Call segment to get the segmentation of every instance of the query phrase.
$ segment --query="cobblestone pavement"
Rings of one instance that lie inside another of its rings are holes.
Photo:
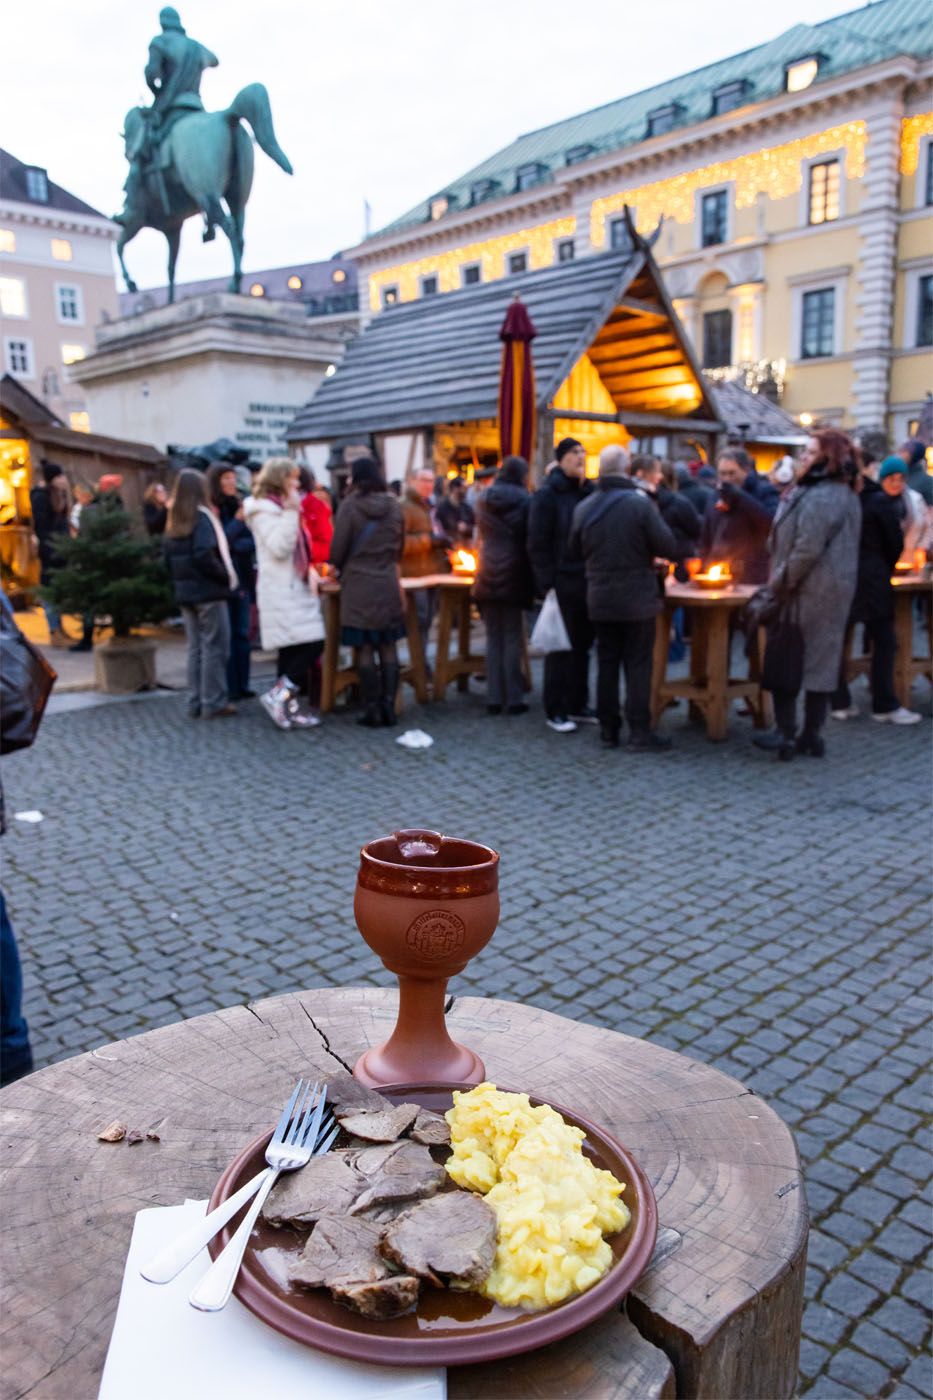
[[[349,716],[334,716],[319,733],[279,734],[254,706],[238,719],[210,725],[185,721],[180,697],[138,700],[50,715],[34,750],[3,762],[11,831],[3,843],[4,883],[23,952],[28,1012],[40,1064],[183,1017],[300,986],[390,981],[354,930],[351,896],[360,841],[405,824],[465,829],[502,849],[503,931],[452,989],[517,999],[644,1037],[716,1065],[761,1093],[797,1131],[813,1218],[800,1390],[809,1397],[926,1397],[932,1392],[928,1345],[930,1141],[925,1110],[928,1051],[930,722],[900,731],[863,721],[831,724],[827,759],[782,765],[748,747],[747,722],[734,720],[729,743],[715,747],[672,715],[676,751],[659,757],[602,752],[594,729],[557,737],[537,715],[487,719],[481,697],[471,695],[405,718],[436,736],[430,752],[406,753],[384,732],[360,731]],[[36,826],[12,820],[22,808],[45,813]],[[560,927],[576,931],[572,950],[561,947]]]

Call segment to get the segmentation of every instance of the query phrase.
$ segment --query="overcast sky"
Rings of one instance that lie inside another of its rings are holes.
[[[221,65],[205,74],[201,90],[206,109],[224,108],[247,82],[262,81],[270,92],[277,134],[296,171],[290,179],[257,150],[255,182],[246,220],[246,271],[323,258],[361,239],[364,199],[372,205],[374,229],[391,220],[520,134],[766,41],[797,23],[815,22],[848,9],[845,0],[784,0],[781,5],[737,4],[732,0],[474,0],[468,5],[435,0],[181,0],[176,4],[187,32],[216,53]],[[149,97],[143,77],[149,40],[158,32],[159,0],[21,0],[4,8],[3,145],[20,159],[48,168],[50,177],[108,215],[120,208],[125,170],[120,133],[126,110]],[[226,239],[202,246],[195,221],[184,234],[178,272],[179,281],[226,274],[231,266]],[[161,235],[145,230],[127,249],[127,263],[141,287],[165,282],[165,245]]]

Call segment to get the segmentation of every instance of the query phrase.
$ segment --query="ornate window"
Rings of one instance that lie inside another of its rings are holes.
[[[833,355],[835,351],[835,306],[836,288],[830,287],[804,292],[802,298],[801,331],[801,342],[800,355],[803,360]]]
[[[828,161],[818,162],[810,166],[809,182],[808,221],[813,226],[838,219],[840,204],[840,164],[836,158]]]
[[[86,351],[84,346],[80,344],[73,344],[63,343],[61,347],[62,364],[70,365],[84,359],[86,355]]]
[[[609,228],[609,238],[610,248],[614,250],[630,250],[632,245],[631,237],[625,218],[618,218],[610,221]]]
[[[463,286],[477,285],[482,281],[481,271],[481,265],[478,263],[466,265],[462,269],[461,279]]]
[[[703,330],[703,368],[713,369],[729,365],[732,359],[732,313],[728,308],[704,313],[702,322]]]
[[[436,274],[431,274],[421,278],[421,292],[422,296],[429,296],[437,294],[438,290],[438,278]]]
[[[508,269],[509,275],[519,275],[527,271],[528,261],[528,256],[526,252],[511,253],[508,258]]]
[[[573,239],[566,239],[558,241],[557,248],[557,259],[559,263],[565,263],[574,260],[575,254],[575,245]]]
[[[704,194],[701,200],[701,246],[708,247],[724,243],[728,240],[728,191],[723,189]]]
[[[68,262],[73,261],[73,250],[70,240],[62,238],[53,238],[51,241],[51,252],[53,259],[57,261]]]
[[[933,346],[933,274],[927,274],[919,278],[917,288],[916,335],[915,343],[917,347]]]

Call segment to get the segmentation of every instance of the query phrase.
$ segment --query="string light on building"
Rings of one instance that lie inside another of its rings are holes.
[[[555,240],[573,235],[576,230],[576,218],[567,217],[480,242],[475,242],[410,262],[383,269],[369,277],[370,304],[373,311],[381,310],[383,287],[398,285],[398,301],[410,301],[419,297],[422,277],[437,275],[439,292],[458,290],[461,284],[461,265],[480,262],[482,282],[497,280],[505,275],[505,258],[511,252],[527,251],[529,269],[533,270],[553,265],[556,260]]]
[[[900,174],[911,175],[918,169],[920,146],[924,136],[933,135],[933,112],[908,117],[902,120],[901,135]]]
[[[801,189],[804,162],[823,154],[845,149],[847,177],[855,179],[864,176],[867,129],[865,121],[853,121],[797,140],[725,161],[712,164],[676,176],[594,200],[591,211],[591,241],[596,248],[606,246],[606,218],[626,205],[637,210],[637,228],[643,232],[651,232],[663,216],[682,224],[692,223],[696,216],[695,196],[699,190],[730,182],[735,182],[735,203],[737,208],[751,207],[760,193],[765,193],[774,201],[794,194]]]

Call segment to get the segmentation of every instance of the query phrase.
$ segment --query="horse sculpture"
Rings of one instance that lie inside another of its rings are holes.
[[[276,140],[266,86],[255,82],[242,89],[226,111],[208,113],[198,109],[179,116],[163,138],[153,158],[141,164],[139,177],[128,180],[124,209],[116,218],[123,228],[117,243],[117,255],[128,292],[138,290],[124,263],[124,247],[146,226],[163,232],[168,242],[168,302],[174,302],[175,269],[182,227],[187,218],[200,214],[205,219],[203,242],[212,241],[218,226],[229,240],[233,256],[233,275],[228,286],[231,292],[240,292],[244,215],[252,184],[254,162],[252,142],[242,123],[249,123],[259,147],[289,175],[293,168]],[[145,145],[147,109],[133,108],[126,116],[123,133],[127,158],[132,165]]]

